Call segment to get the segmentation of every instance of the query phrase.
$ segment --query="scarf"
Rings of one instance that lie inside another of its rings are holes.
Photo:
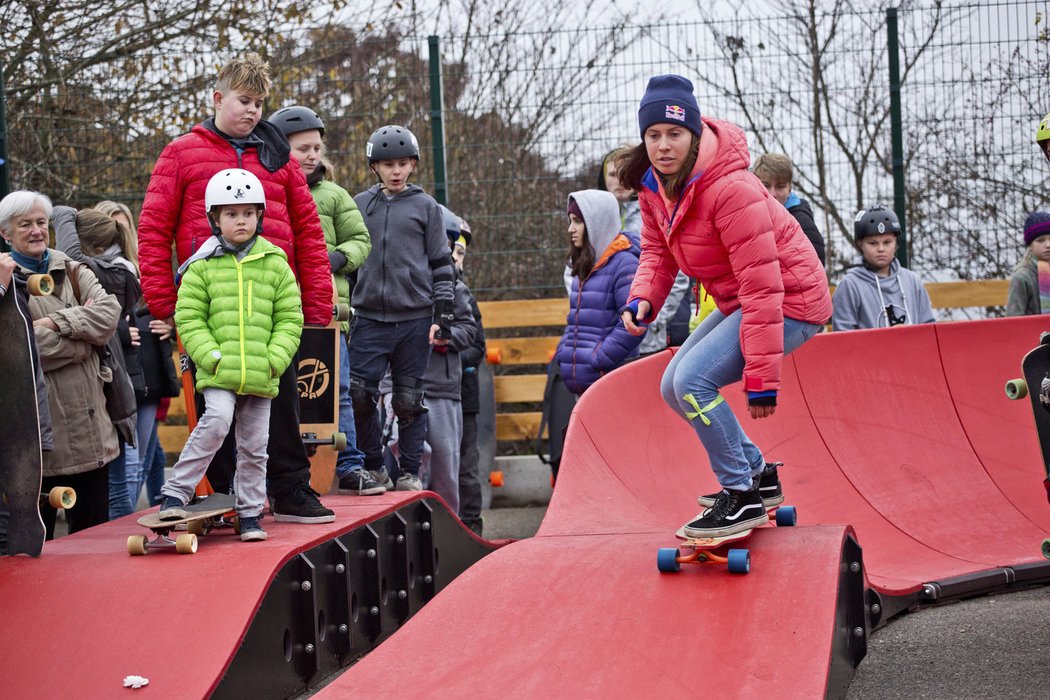
[[[50,249],[46,249],[40,260],[35,259],[22,254],[13,249],[9,253],[15,261],[22,267],[29,270],[31,273],[40,274],[45,274],[49,271],[50,257]]]

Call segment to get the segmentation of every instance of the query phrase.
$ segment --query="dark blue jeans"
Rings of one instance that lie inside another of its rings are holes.
[[[355,316],[350,325],[349,355],[351,376],[361,381],[378,399],[378,386],[388,368],[395,380],[422,380],[430,357],[429,332],[431,321],[430,317],[396,323],[376,321]],[[364,467],[372,471],[383,468],[382,428],[377,407],[373,405],[369,410],[355,411],[358,447],[365,454]],[[427,426],[426,416],[422,415],[404,426],[399,419],[399,453],[401,470],[418,476]]]

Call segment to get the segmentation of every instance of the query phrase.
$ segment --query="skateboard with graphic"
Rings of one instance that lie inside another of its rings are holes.
[[[1022,370],[1023,378],[1013,379],[1007,382],[1005,388],[1007,397],[1013,400],[1019,400],[1029,396],[1044,467],[1044,477],[1043,484],[1050,503],[1050,332],[1041,333],[1039,344],[1027,353],[1022,360]],[[1042,543],[1042,555],[1050,560],[1050,538]]]
[[[332,319],[327,326],[304,326],[300,344],[297,372],[297,382],[300,404],[300,428],[304,444],[311,461],[311,487],[320,494],[328,494],[333,488],[338,453],[346,448],[346,435],[339,431],[340,324],[350,318],[350,308],[345,304],[335,303]]]
[[[658,571],[665,573],[679,572],[681,564],[710,564],[725,565],[730,573],[745,574],[750,573],[751,563],[749,549],[733,547],[742,544],[749,538],[757,527],[727,536],[708,538],[691,538],[685,535],[683,526],[675,535],[684,541],[676,548],[659,548],[657,558]],[[781,527],[794,526],[797,521],[797,512],[793,506],[777,506],[767,509],[768,521]]]
[[[4,446],[0,451],[0,494],[9,516],[7,527],[5,552],[10,555],[25,554],[35,557],[40,556],[46,537],[46,530],[40,510],[48,506],[58,509],[71,508],[76,502],[75,492],[69,487],[57,487],[45,494],[41,494],[43,461],[38,408],[37,387],[34,370],[34,337],[33,324],[28,305],[28,296],[49,296],[54,288],[54,280],[47,274],[24,275],[17,270],[13,276],[11,287],[0,300],[0,365],[3,370],[5,387],[0,393],[0,422],[5,434]]]
[[[155,512],[140,517],[137,521],[139,525],[148,529],[156,535],[152,540],[146,535],[133,535],[128,537],[127,548],[130,555],[145,555],[154,550],[173,550],[180,554],[194,554],[198,548],[198,536],[202,536],[217,528],[230,528],[231,532],[237,532],[236,524],[226,517],[235,507],[236,497],[231,494],[214,494],[196,499],[184,508],[188,515],[184,518],[164,520]],[[172,533],[177,530],[186,530],[172,538]]]

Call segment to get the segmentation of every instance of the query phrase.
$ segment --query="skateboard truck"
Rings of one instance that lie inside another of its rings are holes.
[[[347,445],[346,433],[338,432],[327,438],[319,438],[316,432],[303,432],[302,437],[303,443],[306,448],[308,456],[313,456],[317,451],[317,447],[330,445],[334,451],[339,452],[343,451]]]

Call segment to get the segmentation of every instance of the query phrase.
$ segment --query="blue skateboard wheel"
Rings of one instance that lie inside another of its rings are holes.
[[[666,573],[674,573],[680,571],[680,565],[677,559],[679,553],[677,548],[660,548],[658,551],[657,561],[658,571]]]
[[[795,526],[797,522],[797,512],[794,506],[781,506],[776,512],[775,514],[776,526]]]
[[[732,573],[747,574],[750,570],[750,557],[748,549],[730,549],[727,556],[728,570]]]

